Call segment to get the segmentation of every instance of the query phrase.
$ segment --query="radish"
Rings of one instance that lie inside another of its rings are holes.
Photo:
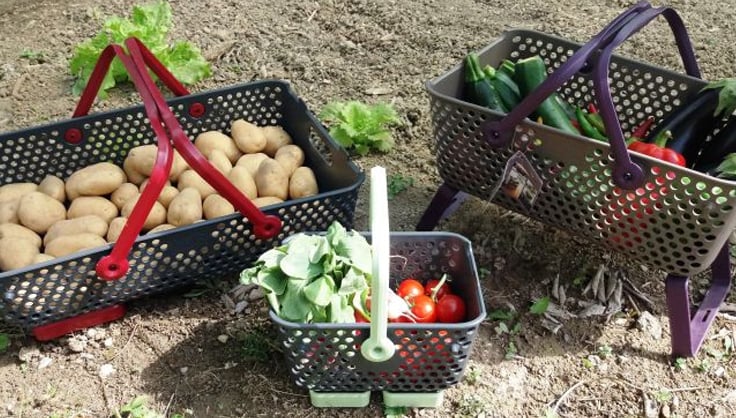
[[[407,318],[412,322],[416,322],[416,317],[412,312],[408,302],[395,293],[392,289],[388,289],[387,296],[387,317],[390,322],[399,322],[403,318]],[[353,300],[353,307],[358,311],[366,318],[370,321],[370,296],[368,296],[368,288],[361,296],[356,294]]]

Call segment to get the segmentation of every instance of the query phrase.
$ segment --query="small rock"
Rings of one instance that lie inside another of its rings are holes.
[[[647,311],[643,311],[637,321],[637,328],[643,332],[651,336],[656,340],[661,339],[662,335],[662,328],[659,320]]]
[[[249,294],[247,299],[250,303],[251,302],[262,299],[265,295],[263,291],[260,287],[255,287]]]
[[[615,318],[613,321],[614,324],[618,326],[627,326],[628,324],[628,320],[627,318],[619,317],[620,318]]]
[[[23,362],[28,362],[34,358],[40,356],[40,351],[38,347],[34,346],[29,346],[27,347],[21,347],[18,354],[19,360]]]
[[[645,399],[644,402],[644,414],[645,418],[658,418],[658,415],[659,409],[656,401],[651,399]]]
[[[661,408],[660,413],[660,417],[663,418],[670,418],[672,414],[671,415],[671,410],[669,404],[664,404]]]
[[[718,366],[713,372],[713,374],[717,377],[722,377],[725,375],[726,371],[724,367],[720,366]]]
[[[93,329],[88,329],[86,334],[88,338],[94,340],[98,332],[96,329],[92,328]]]
[[[87,346],[87,342],[86,338],[82,337],[73,337],[68,340],[68,345],[70,350],[73,352],[81,353],[85,350]]]
[[[228,335],[222,334],[217,337],[217,339],[218,341],[224,344],[228,341],[229,337],[227,336]]]
[[[106,348],[111,348],[113,345],[113,338],[111,337],[107,337],[103,342],[103,346]]]
[[[239,302],[235,305],[234,312],[236,313],[240,313],[244,311],[247,307],[249,302],[244,300]]]
[[[186,374],[188,371],[188,367],[181,367],[180,370],[181,374]]]
[[[38,365],[38,369],[40,370],[47,367],[52,363],[52,359],[49,357],[45,356],[41,358]]]
[[[114,367],[110,364],[105,364],[101,366],[100,367],[98,374],[100,378],[104,379],[112,375],[115,371]]]

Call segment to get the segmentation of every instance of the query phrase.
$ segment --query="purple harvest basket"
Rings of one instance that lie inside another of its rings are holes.
[[[668,7],[653,8],[647,2],[640,2],[621,14],[586,44],[582,45],[554,36],[530,30],[510,30],[479,52],[481,64],[497,67],[504,59],[515,60],[539,54],[548,66],[549,78],[506,115],[462,100],[463,69],[461,64],[426,84],[430,95],[438,168],[443,182],[417,226],[417,230],[431,230],[469,195],[474,196],[599,243],[608,248],[624,253],[633,260],[668,273],[666,287],[671,330],[673,355],[694,356],[730,287],[729,239],[736,223],[736,183],[628,151],[623,135],[651,115],[660,120],[704,86],[685,26],[676,12]],[[615,48],[660,15],[665,17],[674,34],[687,74],[679,74],[660,67],[613,55]],[[604,120],[609,144],[569,133],[525,119],[553,92],[572,104],[595,102]],[[524,206],[504,193],[495,193],[511,156],[520,152],[529,160],[542,181],[541,191],[531,207]],[[692,315],[687,278],[708,269],[712,272],[712,285],[697,311]]]

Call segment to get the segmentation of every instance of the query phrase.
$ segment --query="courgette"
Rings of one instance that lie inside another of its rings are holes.
[[[518,60],[514,66],[514,80],[517,84],[523,97],[527,96],[545,81],[547,77],[546,67],[541,57],[537,56],[533,56],[528,58]],[[552,93],[540,104],[534,112],[534,119],[541,117],[545,124],[556,128],[568,133],[578,135],[579,132],[572,123],[558,101],[556,93]]]
[[[477,105],[485,107],[505,113],[505,109],[502,108],[498,94],[490,82],[485,75],[479,62],[479,56],[475,53],[468,53],[465,58],[464,62],[465,84],[464,84],[466,100]]]

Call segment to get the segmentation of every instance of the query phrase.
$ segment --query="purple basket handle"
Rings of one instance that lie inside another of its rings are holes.
[[[630,21],[624,28],[619,31],[611,42],[603,48],[594,69],[593,76],[595,93],[599,103],[599,111],[606,127],[606,131],[613,154],[615,163],[612,174],[614,182],[623,189],[634,189],[640,186],[644,181],[645,176],[641,167],[632,161],[627,150],[625,138],[621,128],[611,96],[608,78],[610,60],[614,49],[657,17],[662,14],[669,23],[673,31],[687,74],[694,77],[701,78],[694,52],[682,20],[674,10],[668,7],[661,7],[643,12]]]
[[[611,43],[614,36],[619,44],[660,14],[664,14],[674,34],[687,74],[696,77],[700,76],[693,49],[683,22],[672,8],[652,8],[645,0],[633,6],[618,16],[586,44],[581,47],[571,56],[538,87],[500,120],[490,120],[480,126],[485,140],[493,147],[508,146],[512,139],[515,127],[525,118],[529,116],[542,102],[584,67],[594,68],[600,66],[588,61],[592,54]],[[628,189],[634,184],[640,184],[644,177],[641,168],[632,162],[628,154],[622,132],[616,116],[607,82],[606,74],[602,79],[606,83],[595,83],[597,90],[601,84],[605,85],[607,94],[603,96],[596,90],[598,100],[603,109],[607,107],[606,114],[601,108],[601,115],[609,126],[616,126],[620,134],[618,137],[609,135],[616,162],[615,172],[619,174],[614,180],[618,186]],[[625,30],[627,34],[622,38],[616,35]]]

